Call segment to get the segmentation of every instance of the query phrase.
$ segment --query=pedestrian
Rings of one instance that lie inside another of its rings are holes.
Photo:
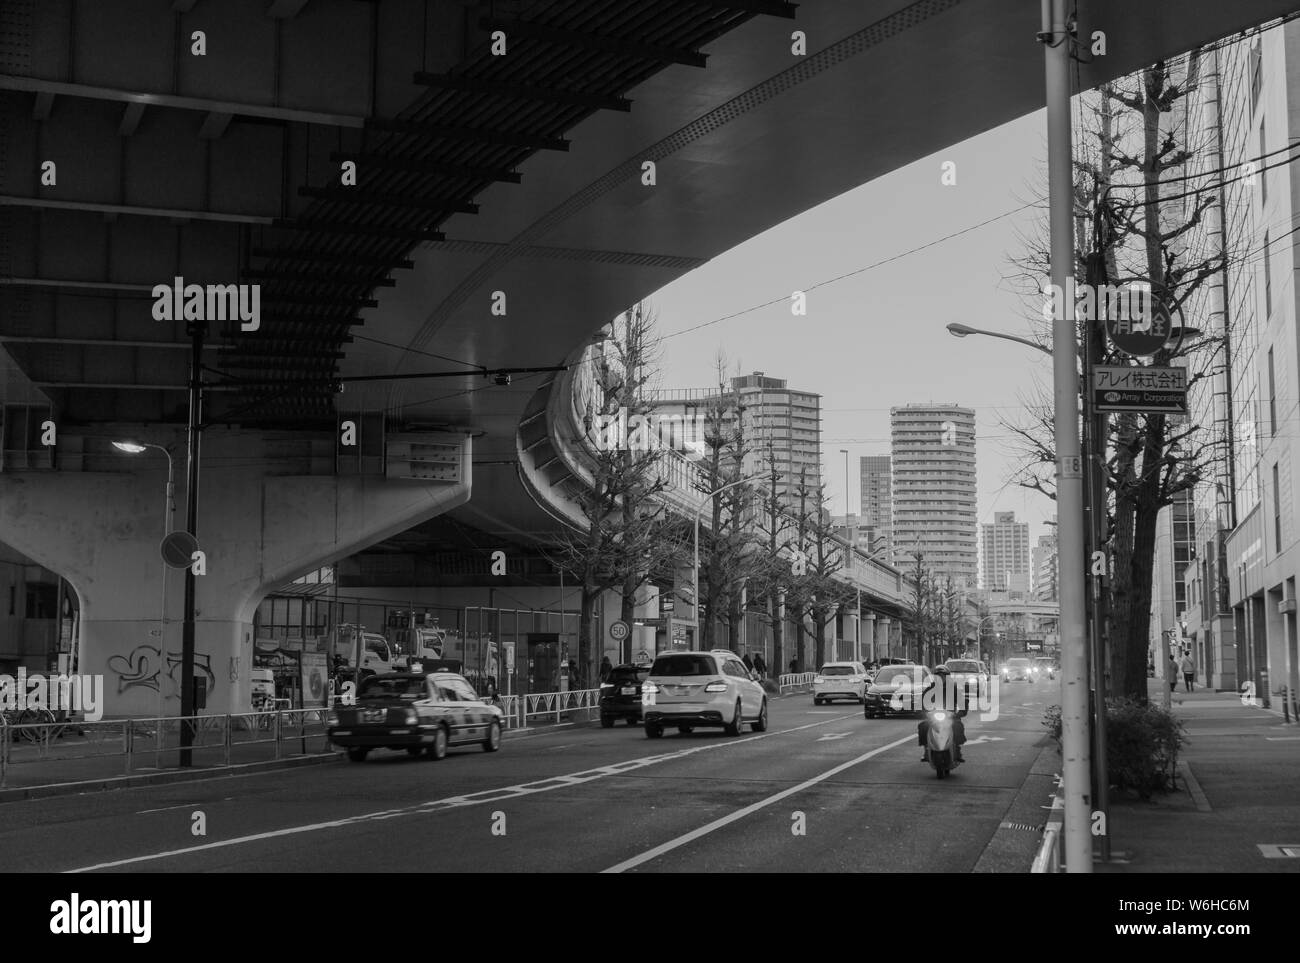
[[[1169,658],[1168,673],[1168,679],[1170,692],[1175,692],[1179,670],[1179,664],[1175,657],[1171,654]]]
[[[748,671],[752,673],[755,668],[754,662],[749,652],[746,652],[742,660]]]
[[[1185,653],[1181,661],[1180,665],[1183,675],[1186,692],[1194,692],[1195,664],[1189,653]]]
[[[612,671],[613,667],[609,658],[608,655],[602,656],[602,662],[600,668],[600,681],[603,683],[607,681],[608,677]]]
[[[798,674],[798,664],[797,659],[791,659],[789,666],[789,670],[790,674]]]
[[[767,674],[767,667],[765,661],[760,653],[756,653],[753,658],[754,668],[762,677],[766,678]]]

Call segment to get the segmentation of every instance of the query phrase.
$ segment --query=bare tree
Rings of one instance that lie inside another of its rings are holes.
[[[700,617],[701,648],[715,647],[715,629],[719,619],[728,626],[729,647],[735,648],[736,609],[742,590],[740,583],[745,574],[745,563],[752,550],[753,532],[746,523],[749,484],[737,484],[745,477],[744,466],[749,449],[745,437],[743,411],[738,392],[728,388],[725,379],[726,359],[719,355],[716,366],[718,382],[717,392],[710,399],[704,414],[704,456],[701,460],[701,490],[706,496],[729,485],[735,486],[710,499],[711,524],[708,533],[701,533],[701,553],[707,551],[700,590],[703,607]]]
[[[794,493],[794,506],[791,588],[787,596],[797,615],[799,664],[801,668],[811,664],[805,661],[809,653],[806,643],[811,646],[812,663],[821,664],[825,659],[824,647],[828,627],[840,609],[854,594],[851,588],[835,575],[845,568],[848,550],[832,521],[825,483],[813,488],[807,482],[807,470],[803,469]]]
[[[672,565],[681,549],[682,536],[675,533],[659,495],[667,485],[660,472],[660,451],[645,435],[648,409],[642,392],[652,363],[649,346],[654,317],[644,304],[638,304],[613,321],[601,351],[593,356],[595,388],[588,426],[592,464],[592,484],[573,495],[586,521],[585,530],[564,534],[554,547],[555,564],[575,574],[581,587],[577,660],[584,678],[590,678],[599,655],[594,625],[595,604],[603,592],[619,588],[623,593],[622,608],[626,618],[640,585]],[[640,425],[641,437],[623,434],[629,424]]]
[[[1195,190],[1194,177],[1172,177],[1196,155],[1195,135],[1178,121],[1174,108],[1190,91],[1188,78],[1159,63],[1105,87],[1090,101],[1091,123],[1081,137],[1075,164],[1076,252],[1072,273],[1094,287],[1144,281],[1175,315],[1190,313],[1199,302],[1206,281],[1223,268],[1223,256],[1199,243],[1197,229],[1215,196]],[[1099,545],[1110,558],[1102,589],[1110,612],[1107,692],[1144,700],[1156,533],[1159,512],[1204,478],[1216,453],[1213,445],[1198,443],[1195,426],[1177,423],[1160,413],[1125,413],[1096,419],[1089,454],[1103,461],[1105,519]],[[1044,392],[1028,403],[1025,421],[1005,424],[1018,438],[1024,463],[1015,481],[1055,498],[1053,418],[1051,398]],[[1214,375],[1223,350],[1223,338],[1205,337],[1189,344],[1169,343],[1151,358],[1152,365],[1186,364],[1190,386]],[[1080,311],[1080,342],[1090,364],[1137,365],[1142,363],[1108,346],[1095,332],[1095,321]],[[1047,267],[1046,244],[1039,243],[1021,264],[1036,290]]]

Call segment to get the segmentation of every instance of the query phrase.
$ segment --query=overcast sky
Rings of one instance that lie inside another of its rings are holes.
[[[859,509],[858,456],[889,453],[889,408],[916,402],[953,402],[976,410],[979,522],[991,522],[995,511],[1013,511],[1029,524],[1032,545],[1055,507],[1047,497],[1007,483],[1016,463],[1002,419],[1022,416],[1024,399],[1038,396],[1035,384],[1050,385],[1050,359],[1031,348],[987,337],[953,338],[944,327],[950,321],[1027,336],[1034,334],[1016,285],[1011,258],[1022,253],[1025,237],[1038,237],[1043,210],[1031,208],[885,264],[839,280],[831,281],[1021,207],[1037,198],[1045,181],[1044,113],[1039,112],[949,148],[835,198],[756,237],[661,290],[650,299],[660,316],[662,387],[706,387],[714,383],[715,358],[721,348],[732,372],[760,372],[822,395],[823,468],[833,512],[844,512],[844,448],[849,452],[851,510]],[[791,316],[790,292],[807,291],[807,317]],[[956,186],[941,185],[942,163],[956,163]],[[778,303],[691,331],[686,330],[776,299]]]

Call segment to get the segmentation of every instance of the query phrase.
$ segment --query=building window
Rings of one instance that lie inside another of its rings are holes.
[[[1267,202],[1267,163],[1265,156],[1267,152],[1266,147],[1266,140],[1265,121],[1261,117],[1259,132],[1259,152],[1260,158],[1259,165],[1260,173],[1261,205]]]
[[[1257,109],[1262,89],[1262,43],[1258,35],[1251,49],[1250,57],[1251,63],[1251,93],[1252,113]]]
[[[1264,235],[1263,252],[1265,308],[1265,317],[1271,316],[1271,264],[1270,237],[1267,230]]]
[[[1276,403],[1274,357],[1274,349],[1270,347],[1267,354],[1267,364],[1268,382],[1270,423],[1271,435],[1276,435],[1277,420],[1276,415]]]
[[[1274,514],[1275,532],[1275,551],[1281,553],[1281,512],[1279,476],[1278,464],[1274,463],[1272,470],[1272,476],[1274,503],[1275,510]]]

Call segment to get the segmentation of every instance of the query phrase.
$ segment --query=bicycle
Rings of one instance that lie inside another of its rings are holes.
[[[51,741],[62,736],[68,724],[60,724],[53,712],[42,707],[30,707],[20,710],[4,710],[1,714],[5,725],[14,729],[14,739],[33,744],[44,741]],[[52,730],[38,727],[51,725],[58,726]]]

